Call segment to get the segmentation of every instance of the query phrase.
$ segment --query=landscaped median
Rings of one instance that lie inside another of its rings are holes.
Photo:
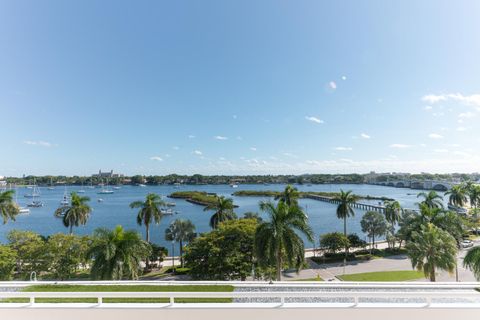
[[[405,271],[389,271],[373,272],[363,273],[349,274],[337,276],[340,280],[345,281],[349,281],[360,282],[364,281],[366,282],[370,281],[375,282],[382,282],[407,281],[421,279],[425,277],[422,272],[416,271],[407,270]]]
[[[22,292],[232,292],[235,286],[227,285],[164,285],[160,286],[152,285],[35,285],[24,288]],[[169,303],[169,298],[130,298],[104,298],[102,303]],[[97,298],[90,297],[82,298],[36,298],[35,303],[97,303]],[[231,303],[233,298],[176,298],[174,303]],[[0,300],[2,302],[29,303],[29,298],[8,298],[10,299]]]

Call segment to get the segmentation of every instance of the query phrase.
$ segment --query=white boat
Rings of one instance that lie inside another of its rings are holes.
[[[30,213],[30,209],[28,208],[23,207],[19,207],[19,213],[22,214],[26,214]]]
[[[162,209],[160,210],[161,214],[166,215],[173,215],[174,213],[175,212],[171,209]]]
[[[85,193],[86,192],[83,187],[83,182],[82,185],[81,189],[76,192],[78,193]]]
[[[114,186],[113,189],[118,190],[122,188],[119,186]]]
[[[104,184],[100,184],[102,185],[102,189],[97,193],[99,194],[113,194],[114,192],[114,191],[108,188],[108,180],[107,182],[104,186]]]
[[[164,204],[168,207],[172,207],[176,206],[176,203],[174,202],[167,202]]]
[[[229,185],[233,188],[238,188],[238,185],[234,183],[233,183]]]
[[[43,203],[40,201],[36,200],[32,200],[32,202],[27,204],[27,207],[35,207],[33,208],[43,207]]]
[[[46,189],[50,190],[54,190],[55,189],[53,185],[52,179],[50,179],[50,186]]]
[[[138,184],[139,187],[146,187],[146,185],[144,184]]]
[[[32,188],[32,192],[30,193],[25,194],[24,197],[29,198],[33,198],[40,197],[40,195],[41,195],[38,187],[34,184]]]

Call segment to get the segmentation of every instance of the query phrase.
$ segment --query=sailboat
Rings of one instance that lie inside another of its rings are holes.
[[[94,189],[95,187],[93,185],[93,181],[91,181],[90,184],[91,185],[87,187],[90,189]]]
[[[64,188],[64,193],[63,198],[60,203],[63,206],[68,206],[70,202],[69,201],[68,192],[67,194],[67,189],[66,184]]]
[[[103,184],[102,187],[101,191],[98,192],[98,194],[113,194],[114,192],[114,191],[108,188],[108,179],[107,182],[104,186]]]
[[[30,213],[30,209],[23,207],[18,204],[18,196],[17,189],[16,185],[14,186],[15,192],[15,202],[17,205],[19,209],[19,213],[21,214],[25,214]]]
[[[36,198],[40,196],[40,193],[36,185],[34,183],[32,194],[28,195],[25,195],[25,197],[30,197],[32,198],[32,202],[27,204],[27,207],[42,207],[43,205],[43,204],[40,200],[36,200]]]
[[[85,193],[86,191],[85,192],[83,185],[83,181],[82,184],[81,189],[76,192],[79,193]]]
[[[32,187],[33,188],[31,193],[28,193],[24,195],[24,197],[29,198],[41,197],[40,196],[40,192],[34,180],[34,183]]]
[[[52,178],[50,180],[50,187],[49,185],[48,190],[54,190],[55,188],[54,189]]]

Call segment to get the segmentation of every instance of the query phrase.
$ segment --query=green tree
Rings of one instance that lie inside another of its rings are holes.
[[[256,219],[259,223],[263,221],[263,220],[257,212],[248,212],[244,213],[243,219]]]
[[[86,224],[92,210],[90,206],[86,203],[91,200],[89,197],[81,196],[74,192],[72,192],[70,205],[66,206],[62,206],[55,211],[55,216],[62,219],[62,221],[65,227],[69,228],[70,234],[73,234],[73,227]]]
[[[13,190],[9,190],[4,192],[0,192],[0,215],[3,221],[3,224],[6,224],[9,219],[13,221],[15,221],[16,216],[19,214],[19,210],[18,205],[14,202],[13,198],[14,192]]]
[[[340,250],[350,246],[350,242],[348,238],[343,234],[339,232],[331,232],[333,233],[328,233],[320,235],[320,247],[324,249],[328,252],[333,254]]]
[[[233,210],[234,209],[233,200],[228,198],[221,196],[216,198],[216,201],[208,205],[204,209],[204,211],[214,210],[215,212],[211,217],[209,224],[212,229],[216,229],[220,223],[225,221],[230,220],[236,219],[236,216]]]
[[[53,235],[48,238],[46,246],[50,262],[50,268],[49,270],[56,279],[60,280],[64,280],[72,278],[78,270],[81,264],[86,265],[87,263],[87,254],[90,243],[89,237],[83,237],[58,233]]]
[[[436,280],[436,270],[440,269],[445,270],[451,273],[455,268],[456,264],[457,244],[454,238],[447,232],[430,223],[426,225],[422,225],[421,230],[412,232],[412,239],[406,244],[407,253],[412,263],[412,267],[424,272],[425,276],[433,282]]]
[[[476,209],[480,203],[480,185],[475,185],[477,184],[470,183],[465,186],[466,189],[468,194],[470,205],[472,208]]]
[[[283,192],[276,196],[275,197],[274,199],[284,203],[290,206],[293,205],[297,206],[298,204],[298,199],[300,195],[297,189],[297,188],[294,187],[290,185],[287,185],[284,190]]]
[[[463,262],[464,267],[469,268],[474,274],[477,280],[480,280],[480,247],[474,247],[469,250],[466,255]]]
[[[17,260],[16,264],[18,273],[25,279],[30,276],[30,273],[34,271],[38,274],[49,269],[50,261],[47,254],[46,244],[40,235],[31,231],[13,230],[8,233],[7,238],[9,245],[17,254]]]
[[[385,203],[385,217],[386,221],[390,223],[392,228],[395,228],[395,224],[397,224],[400,219],[403,210],[399,202],[397,201],[388,201],[386,202]]]
[[[372,240],[372,249],[376,248],[375,247],[375,236],[380,236],[384,235],[387,231],[387,224],[383,214],[375,211],[369,211],[364,214],[361,220],[361,225],[362,231],[368,235]]]
[[[428,193],[424,192],[420,192],[417,196],[417,198],[423,198],[421,204],[423,204],[430,208],[443,208],[443,197],[438,194],[437,192],[433,191],[429,191]]]
[[[15,251],[11,248],[8,246],[0,245],[0,281],[7,281],[12,280],[14,273],[16,265],[17,259],[17,255]]]
[[[347,238],[347,226],[346,222],[348,217],[353,217],[355,213],[352,206],[357,200],[358,202],[358,197],[350,191],[345,192],[342,190],[340,190],[340,194],[334,197],[333,200],[339,203],[336,210],[336,214],[338,219],[343,219],[344,225],[344,234]],[[345,266],[346,264],[348,248],[349,247],[345,247],[344,264]]]
[[[210,232],[201,235],[190,242],[186,247],[186,252],[185,256],[186,266],[190,268],[190,276],[195,280],[244,280],[251,274],[254,267],[254,241],[255,233],[258,223],[256,219],[241,219],[239,220],[229,220],[219,224],[218,228]],[[259,268],[256,268],[257,272],[259,272]]]
[[[91,272],[91,278],[95,280],[107,280],[138,279],[141,269],[141,262],[146,259],[151,253],[151,248],[148,242],[142,240],[139,234],[133,230],[124,230],[120,225],[112,230],[101,228],[96,229],[93,234],[93,243],[87,255],[92,259]]]
[[[195,230],[195,226],[190,220],[180,219],[176,219],[175,221],[171,222],[170,226],[165,230],[165,240],[170,241],[174,241],[179,242],[180,248],[180,254],[181,266],[183,269],[184,265],[183,248],[184,243],[187,243],[194,239],[196,235]]]
[[[449,204],[460,207],[463,207],[464,205],[467,201],[467,191],[464,185],[454,185],[450,190],[445,193],[445,195],[449,195]]]
[[[142,224],[145,225],[146,235],[146,241],[150,243],[150,231],[149,229],[152,222],[159,224],[163,216],[161,212],[161,207],[165,206],[166,204],[159,195],[151,193],[146,196],[145,201],[135,201],[130,204],[130,208],[140,208],[136,220],[138,225],[141,226]]]
[[[284,262],[299,269],[304,261],[304,244],[298,233],[303,234],[309,241],[313,242],[313,232],[308,223],[308,216],[297,206],[290,206],[280,200],[276,206],[271,202],[261,202],[260,209],[269,215],[269,220],[261,223],[256,230],[255,241],[255,255],[260,265],[266,267],[275,265],[276,269],[276,280],[281,281],[281,270]]]
[[[367,246],[367,242],[359,237],[357,234],[353,233],[348,235],[347,238],[349,242],[349,248],[364,248]]]

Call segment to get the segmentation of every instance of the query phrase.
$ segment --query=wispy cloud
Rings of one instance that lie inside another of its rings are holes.
[[[334,90],[337,88],[337,84],[333,81],[330,81],[329,83],[329,87]]]
[[[316,117],[312,116],[306,116],[305,119],[312,122],[320,124],[323,124],[324,122],[324,121]]]
[[[149,160],[159,161],[163,161],[163,159],[159,156],[153,156],[149,158],[151,159]]]
[[[216,135],[218,136],[214,136],[214,139],[219,140],[228,140],[228,137],[222,136]]]
[[[40,141],[38,141],[27,140],[22,143],[29,145],[32,145],[44,147],[53,147],[58,145],[54,144],[53,144],[49,142],[38,140]]]
[[[444,101],[451,100],[457,101],[465,104],[473,106],[480,107],[480,94],[465,95],[458,93],[450,93],[448,94],[438,94],[440,95],[433,94],[429,94],[422,97],[422,101],[425,101],[430,103],[433,104]]]
[[[473,112],[467,111],[469,112],[460,113],[458,116],[458,118],[465,119],[467,119],[475,117],[475,114]]]
[[[253,151],[257,151],[257,148],[255,147],[250,147],[250,150]]]
[[[177,150],[181,149],[177,146],[173,146],[172,149]]]
[[[193,139],[197,136],[193,135],[188,135],[188,136],[189,139]]]
[[[192,152],[197,155],[201,155],[204,153],[200,152],[202,151],[196,150]]]
[[[456,130],[462,132],[467,131],[467,128],[460,126],[461,127],[457,127]]]
[[[366,139],[370,139],[371,137],[371,136],[365,133],[362,133],[360,134],[361,138]]]
[[[389,146],[390,148],[403,149],[410,148],[411,146],[412,145],[402,144],[392,144]]]
[[[354,150],[350,147],[346,147],[338,146],[340,147],[335,147],[334,150],[339,151],[349,151]]]
[[[434,133],[430,133],[428,137],[432,139],[442,139],[443,137],[442,135]]]
[[[448,149],[434,149],[434,152],[439,153],[448,153]]]

